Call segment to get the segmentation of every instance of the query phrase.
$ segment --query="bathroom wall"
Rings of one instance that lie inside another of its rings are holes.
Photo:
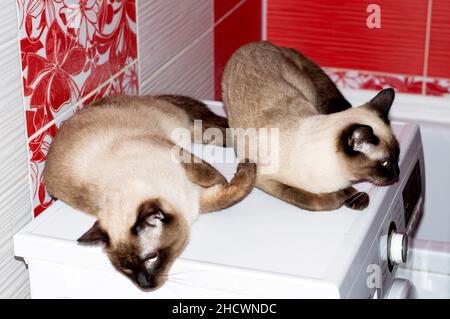
[[[160,93],[171,93],[175,92],[198,98],[209,99],[213,97],[214,78],[213,80],[214,65],[213,54],[214,50],[213,41],[213,10],[214,2],[210,0],[205,1],[191,0],[180,1],[176,0],[162,0],[144,1],[140,0],[138,10],[139,29],[140,83],[141,94]]]
[[[298,49],[322,66],[327,68],[328,73],[337,84],[344,88],[379,90],[384,87],[393,87],[400,92],[450,97],[450,11],[450,3],[446,0],[381,0],[377,1],[361,0],[334,1],[330,0],[317,1],[300,0],[267,0],[267,39],[281,45],[290,46]],[[379,20],[373,20],[373,10],[370,4],[378,4],[380,11]],[[372,29],[368,26],[380,26]],[[379,25],[371,24],[380,21]]]
[[[202,99],[221,99],[220,82],[223,69],[226,62],[234,51],[243,44],[261,39],[262,7],[262,0],[218,0],[210,1],[188,0],[184,1],[170,0],[158,1],[140,1],[138,9],[139,22],[140,86],[141,94],[175,92]]]
[[[215,52],[214,56],[215,66],[215,99],[221,100],[221,90],[220,86],[222,74],[226,63],[236,49],[249,42],[258,41],[262,39],[262,0],[246,0],[242,1],[232,0],[215,0],[214,17],[215,24],[214,35],[214,44]]]
[[[137,63],[136,13],[135,0],[115,1],[97,1],[91,0],[84,2],[67,0],[61,1],[27,0],[18,0],[19,34],[23,88],[23,106],[25,110],[29,157],[29,162],[32,205],[36,216],[50,206],[53,200],[46,192],[42,177],[46,154],[53,138],[62,122],[88,103],[105,95],[138,94]]]
[[[14,1],[3,2],[0,14],[0,65],[0,133],[2,137],[0,144],[0,200],[1,204],[0,209],[0,298],[23,298],[29,296],[28,275],[24,263],[14,259],[12,237],[25,223],[31,220],[31,205],[28,178],[27,140],[25,133],[25,125],[23,109],[20,70],[20,59],[17,24],[16,5]]]

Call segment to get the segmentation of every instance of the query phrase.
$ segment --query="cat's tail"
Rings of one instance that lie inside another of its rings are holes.
[[[256,181],[257,173],[256,164],[247,159],[239,163],[239,164],[235,175],[229,183],[223,183],[212,186],[203,190],[200,200],[200,209],[202,213],[206,213],[224,209],[234,205],[244,199],[253,189]]]

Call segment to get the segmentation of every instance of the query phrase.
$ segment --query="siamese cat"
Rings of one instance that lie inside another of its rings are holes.
[[[241,162],[233,179],[229,183],[215,168],[181,148],[176,148],[170,133],[177,128],[186,128],[192,131],[194,119],[203,120],[203,130],[212,127],[226,130],[227,120],[216,115],[202,103],[187,97],[163,95],[151,97],[110,97],[95,102],[77,113],[62,125],[51,146],[47,157],[44,178],[49,194],[84,212],[94,215],[97,219],[93,227],[78,239],[79,243],[104,244],[108,256],[115,268],[127,276],[142,289],[149,290],[160,287],[168,278],[169,269],[188,242],[190,226],[200,214],[223,209],[241,201],[253,188],[256,178],[256,164],[247,162]],[[179,160],[174,160],[173,154],[177,154]]]
[[[229,125],[233,128],[279,128],[279,153],[271,155],[279,157],[279,169],[270,173],[264,173],[261,168],[264,164],[260,162],[257,146],[248,146],[245,153],[257,166],[258,173],[256,186],[264,191],[301,208],[314,211],[333,210],[343,205],[360,211],[369,205],[369,196],[363,192],[359,192],[351,185],[356,182],[367,181],[377,185],[385,185],[395,182],[399,176],[399,145],[390,126],[388,113],[394,99],[394,89],[384,89],[367,103],[355,108],[346,100],[328,76],[313,62],[293,49],[275,46],[269,42],[262,41],[245,45],[236,51],[226,65],[222,80],[223,100],[227,109]],[[243,143],[243,137],[235,136],[237,143]]]

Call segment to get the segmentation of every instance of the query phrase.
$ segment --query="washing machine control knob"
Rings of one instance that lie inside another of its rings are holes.
[[[388,243],[388,259],[391,264],[398,264],[405,263],[407,259],[408,241],[408,237],[406,234],[398,232],[394,230],[389,234]]]

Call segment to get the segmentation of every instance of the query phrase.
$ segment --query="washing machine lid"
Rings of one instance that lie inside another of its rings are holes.
[[[203,263],[210,263],[259,271],[331,281],[341,280],[353,263],[370,227],[380,213],[380,208],[389,204],[393,197],[391,187],[371,187],[369,193],[371,202],[368,208],[362,211],[355,211],[345,207],[331,212],[312,212],[303,210],[284,202],[256,189],[243,201],[228,209],[200,216],[192,227],[190,242],[179,259]],[[93,223],[95,219],[58,201],[15,236],[15,252],[17,256],[28,258],[36,258],[55,262],[76,264],[87,267],[100,268],[111,267],[104,253],[100,253],[102,247],[89,247],[78,245],[76,241]],[[418,128],[414,125],[397,122],[392,122],[394,131],[401,145],[400,166],[402,171],[404,154],[411,144]],[[230,179],[234,173],[236,164],[212,164]],[[365,190],[370,187],[366,184],[356,185],[358,189]],[[234,152],[231,148],[226,152]]]
[[[229,209],[201,216],[193,226],[190,244],[184,252],[182,258],[258,270],[319,279],[328,279],[332,273],[340,272],[339,268],[347,268],[357,252],[380,208],[387,201],[393,201],[392,195],[388,196],[389,187],[377,187],[367,183],[363,183],[355,186],[360,190],[369,192],[371,202],[368,208],[362,211],[357,211],[344,207],[337,210],[325,212],[313,212],[304,210],[282,201],[258,189],[254,189],[247,198]],[[393,122],[393,128],[402,148],[402,155],[409,148],[414,132],[411,125]],[[235,164],[212,164],[224,173],[230,179],[235,172]],[[400,155],[400,167],[404,158]]]

